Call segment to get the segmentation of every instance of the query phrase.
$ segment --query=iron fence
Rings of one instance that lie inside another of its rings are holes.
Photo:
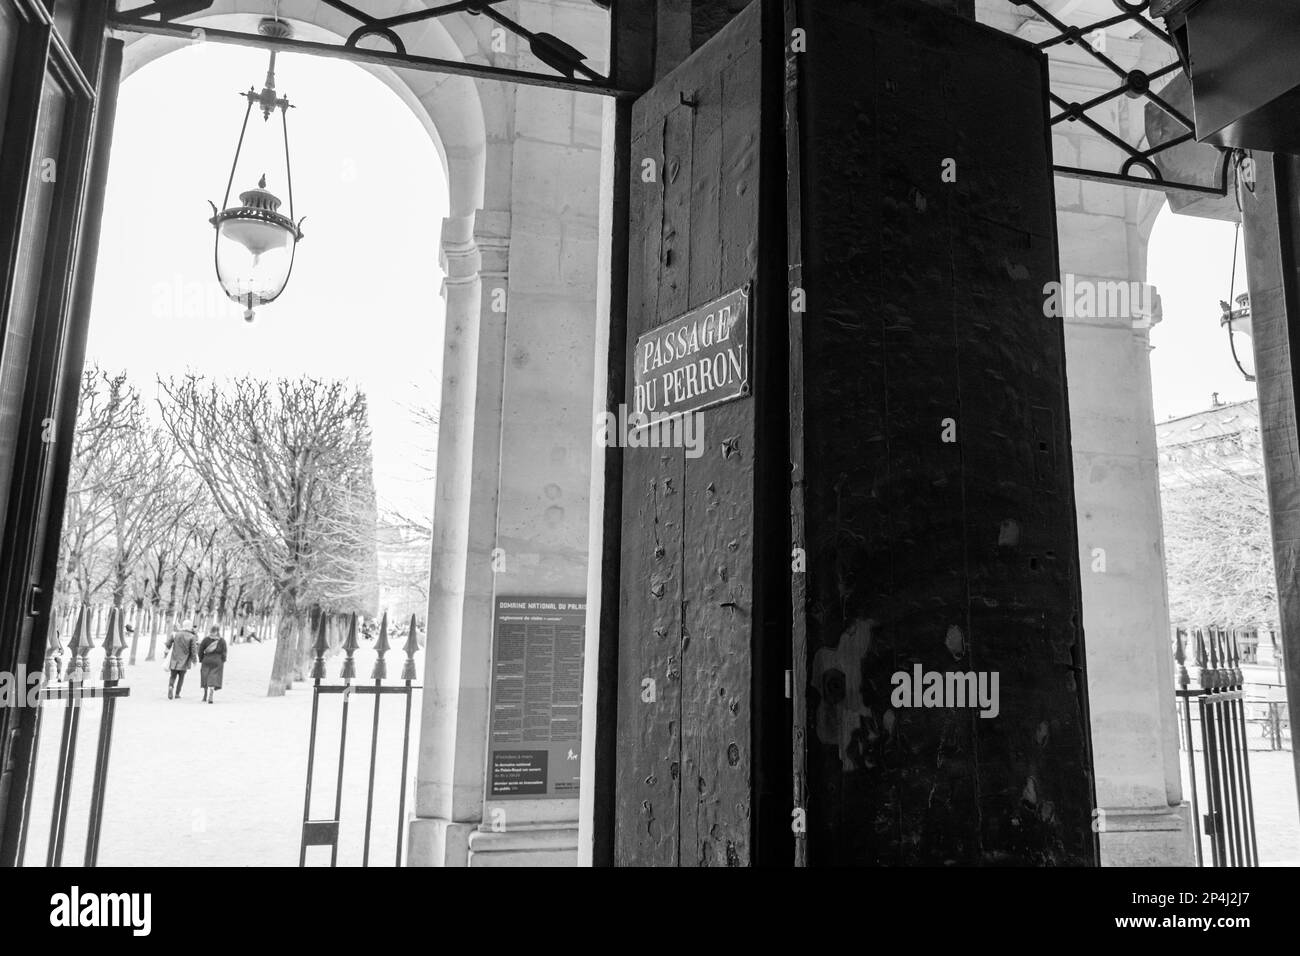
[[[1176,631],[1177,694],[1189,777],[1193,818],[1200,822],[1210,847],[1210,865],[1217,867],[1259,866],[1249,762],[1249,746],[1240,653],[1236,632],[1215,628]],[[1197,770],[1194,722],[1200,725],[1201,775]],[[1197,865],[1206,865],[1202,840],[1195,840]],[[1187,667],[1189,639],[1196,677],[1195,682]]]
[[[308,846],[330,846],[330,866],[337,866],[348,731],[352,697],[357,694],[373,696],[362,866],[370,866],[371,837],[375,806],[375,784],[380,733],[381,704],[386,695],[399,695],[404,699],[403,734],[400,768],[395,865],[401,866],[413,698],[414,691],[420,689],[414,656],[420,645],[415,615],[410,618],[407,639],[403,647],[405,658],[397,684],[389,682],[385,655],[391,648],[388,635],[388,618],[385,612],[374,647],[376,657],[368,683],[357,682],[355,654],[359,647],[356,614],[351,615],[347,637],[342,646],[344,654],[337,683],[326,682],[327,622],[323,614],[318,621],[312,671],[313,693],[299,866],[305,866]],[[322,695],[342,695],[341,716],[338,735],[338,757],[332,814],[329,818],[311,819],[311,808]]]
[[[97,866],[117,700],[130,695],[130,688],[123,681],[122,653],[126,649],[121,612],[116,608],[110,609],[104,631],[103,660],[98,679],[92,677],[88,659],[95,646],[95,629],[85,608],[79,611],[66,652],[59,631],[51,626],[47,639],[43,678],[38,688],[31,761],[27,777],[24,807],[31,811],[40,739],[44,725],[57,711],[51,706],[55,700],[64,704],[55,772],[51,817],[45,860],[47,867],[62,866],[84,704],[85,700],[102,698],[92,775],[84,867]],[[19,841],[18,864],[24,863],[29,827],[24,821]]]

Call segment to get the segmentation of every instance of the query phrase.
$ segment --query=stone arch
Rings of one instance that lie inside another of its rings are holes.
[[[421,774],[440,779],[463,775],[476,783],[448,788],[423,782],[417,786],[416,815],[463,819],[481,812],[483,753],[467,762],[457,745],[462,648],[468,632],[474,658],[486,671],[484,634],[472,621],[491,616],[481,592],[491,593],[491,572],[486,556],[494,545],[496,472],[493,462],[476,465],[476,449],[500,444],[482,437],[500,432],[504,322],[488,333],[480,325],[487,285],[504,287],[508,274],[511,218],[514,92],[505,83],[358,63],[395,91],[429,132],[444,169],[449,192],[448,216],[441,225],[440,258],[444,273],[445,328],[435,491],[428,633],[440,635],[426,654],[426,694],[420,724],[419,764],[433,768]],[[407,32],[408,47],[444,59],[487,63],[491,24],[484,18],[450,17],[447,22],[429,20],[419,34]],[[294,25],[299,39],[336,43],[349,33],[355,22],[317,0],[281,0],[279,14]],[[249,13],[245,0],[216,0],[205,14],[187,22],[196,28],[252,30],[270,7]],[[124,79],[149,62],[192,41],[130,33],[124,54]],[[377,17],[435,6],[439,0],[385,0],[368,5]]]
[[[585,587],[590,476],[593,342],[599,312],[601,199],[610,142],[605,132],[607,103],[591,94],[546,90],[507,82],[361,65],[392,88],[425,124],[447,173],[451,203],[439,237],[446,316],[437,457],[428,625],[423,695],[415,760],[415,797],[407,847],[411,862],[465,865],[476,833],[474,853],[521,854],[514,832],[504,841],[477,831],[485,810],[494,598],[498,587],[555,596],[579,594]],[[484,16],[456,16],[402,28],[408,49],[450,60],[517,68],[533,66],[527,49],[508,39],[506,51],[493,51],[493,22]],[[595,63],[608,58],[608,11],[593,3],[519,2],[520,23],[581,40]],[[511,807],[511,825],[528,824],[527,850],[542,849],[557,859],[573,854],[577,800],[515,802]],[[294,24],[301,39],[338,44],[356,22],[317,0],[278,0],[280,16]],[[186,27],[251,31],[274,4],[244,0],[214,0],[211,7]],[[128,34],[125,73],[192,41]],[[367,14],[385,16],[444,6],[446,0],[366,0]],[[513,559],[499,579],[493,561],[503,526]],[[536,494],[552,487],[571,492],[564,508]]]

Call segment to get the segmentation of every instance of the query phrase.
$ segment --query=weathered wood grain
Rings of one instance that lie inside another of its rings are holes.
[[[616,862],[623,865],[674,865],[678,862],[680,731],[680,645],[682,586],[680,567],[682,520],[682,451],[670,449],[627,449],[624,456],[623,535],[621,565],[618,738]],[[657,310],[665,281],[662,254],[666,201],[666,118],[647,123],[645,112],[634,108],[628,327],[629,363],[637,334],[659,322]],[[656,174],[652,182],[643,181],[643,159],[652,160]],[[626,403],[632,405],[630,375]]]
[[[625,517],[620,660],[624,663],[619,710],[620,770],[619,862],[626,864],[748,865],[752,846],[752,660],[754,589],[755,427],[753,398],[745,398],[701,412],[703,456],[687,458],[683,449],[629,449],[625,455]],[[642,236],[633,252],[633,287],[645,289],[629,322],[629,343],[640,333],[753,281],[758,270],[761,130],[759,16],[755,6],[639,100],[633,112],[639,147],[647,157],[660,148],[662,178],[653,194],[633,206],[633,232]],[[660,673],[657,703],[640,701],[640,679]],[[662,596],[640,594],[646,580],[667,583]]]
[[[1053,203],[1040,57],[1025,45],[970,23],[896,0],[867,4],[802,3],[810,54],[803,59],[804,283],[812,306],[797,338],[804,387],[792,397],[795,429],[804,442],[802,506],[807,545],[809,861],[906,865],[1086,864],[1096,860],[1089,824],[1092,788],[1079,616],[1079,591],[1061,323],[1043,316],[1041,287],[1057,275]],[[891,704],[892,676],[918,665],[925,671],[999,673],[1000,714],[981,719],[976,708],[899,708]],[[956,183],[941,181],[944,159],[957,161]],[[947,420],[957,440],[941,440]]]

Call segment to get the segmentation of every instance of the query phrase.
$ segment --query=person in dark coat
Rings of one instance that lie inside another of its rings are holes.
[[[219,627],[213,625],[208,635],[199,646],[198,652],[200,663],[200,676],[205,700],[211,704],[215,690],[222,688],[224,665],[227,655],[227,644],[221,636]]]
[[[196,649],[197,636],[194,631],[192,621],[187,619],[166,641],[165,648],[168,652],[167,668],[169,672],[168,699],[179,698],[186,672],[197,660]]]

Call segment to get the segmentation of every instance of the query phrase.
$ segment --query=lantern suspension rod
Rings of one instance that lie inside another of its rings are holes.
[[[250,97],[247,102],[246,111],[235,153],[225,194],[221,208],[226,209],[229,203],[229,199],[237,167],[239,157],[242,151],[242,147],[245,137],[247,126],[254,100]]]
[[[281,109],[287,184],[289,207],[289,218],[293,222],[295,230],[299,227],[294,212],[294,201],[289,139],[287,129],[287,108]]]
[[[275,68],[276,64],[277,50],[271,48],[269,58],[269,62],[265,85],[269,89],[274,91],[275,87]]]

